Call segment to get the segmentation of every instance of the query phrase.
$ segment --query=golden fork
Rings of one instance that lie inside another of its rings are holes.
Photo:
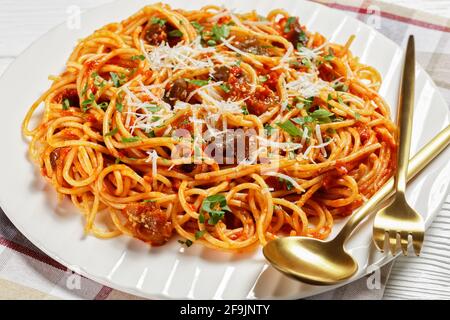
[[[373,237],[376,247],[383,253],[387,237],[390,250],[393,256],[396,254],[398,246],[398,240],[400,240],[400,246],[404,255],[408,255],[408,250],[409,238],[411,235],[414,251],[419,256],[423,241],[425,228],[422,216],[409,206],[406,200],[406,187],[413,117],[415,77],[415,52],[414,37],[411,35],[408,40],[398,107],[397,121],[399,125],[398,139],[399,143],[397,158],[397,169],[395,177],[395,196],[391,204],[379,211],[375,217],[373,229]]]

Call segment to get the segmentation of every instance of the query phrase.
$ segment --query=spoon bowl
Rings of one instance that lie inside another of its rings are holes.
[[[323,241],[311,238],[301,237],[286,237],[271,241],[264,247],[263,252],[267,260],[277,269],[283,273],[291,277],[306,283],[317,285],[329,285],[338,283],[349,278],[357,272],[358,266],[356,261],[347,253],[339,240]]]

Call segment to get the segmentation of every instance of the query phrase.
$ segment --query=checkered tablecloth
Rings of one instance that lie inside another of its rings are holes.
[[[16,230],[0,209],[0,298],[7,299],[138,299],[137,297],[112,289],[80,276],[74,273],[45,255]],[[407,258],[401,257],[393,264],[389,264],[382,269],[381,278],[382,284],[379,290],[368,290],[365,278],[339,289],[312,298],[315,299],[341,299],[450,298],[450,274],[448,266],[450,262],[450,195],[440,213],[428,231],[421,258]],[[400,45],[404,45],[407,35],[414,34],[416,38],[418,61],[432,77],[439,87],[447,102],[450,102],[450,20],[445,18],[379,1],[357,0],[341,0],[337,1],[319,0],[315,1],[345,12],[364,22],[374,25],[379,31]],[[0,74],[3,60],[5,65],[14,60],[13,56],[6,55],[2,58],[0,49]],[[0,13],[0,31],[3,23],[7,25],[7,13]],[[93,6],[91,1],[86,7]]]

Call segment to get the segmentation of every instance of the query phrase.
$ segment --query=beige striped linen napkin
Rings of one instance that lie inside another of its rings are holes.
[[[79,286],[70,286],[74,273],[44,254],[31,243],[13,226],[0,209],[0,299],[139,299],[139,298],[110,288],[83,277]],[[450,299],[450,238],[449,234],[450,224],[450,195],[440,213],[428,231],[421,257],[413,259],[400,257],[395,262],[382,268],[380,288],[369,290],[367,284],[367,278],[363,278],[353,283],[310,299],[374,299],[441,298]],[[374,26],[382,33],[400,45],[405,44],[407,34],[414,34],[416,37],[418,61],[432,77],[439,87],[447,102],[450,102],[450,20],[422,12],[378,1],[354,0],[342,0],[338,1],[316,0],[318,2],[346,13]]]

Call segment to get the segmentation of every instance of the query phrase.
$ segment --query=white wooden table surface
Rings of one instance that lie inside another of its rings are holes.
[[[53,27],[65,21],[71,6],[75,5],[84,10],[113,1],[111,0],[0,0],[0,75],[13,60],[30,44]],[[423,276],[423,270],[421,266],[431,264],[437,260],[433,256],[433,248],[439,248],[439,241],[435,242],[435,246],[431,245],[431,253],[416,260],[405,258],[398,259],[388,283],[385,293],[385,298],[443,298],[450,299],[450,268],[446,273],[431,272],[427,273],[429,285],[418,290],[413,278]],[[450,0],[384,0],[382,1],[403,5],[408,7],[425,11],[450,18]],[[450,240],[447,234],[449,230],[445,228],[432,231],[440,239]],[[442,214],[436,218],[442,220],[446,225],[450,225],[450,218],[446,215]],[[444,212],[450,210],[450,202],[444,205]],[[450,258],[447,254],[443,263],[450,263]],[[441,255],[437,262],[442,263]]]

